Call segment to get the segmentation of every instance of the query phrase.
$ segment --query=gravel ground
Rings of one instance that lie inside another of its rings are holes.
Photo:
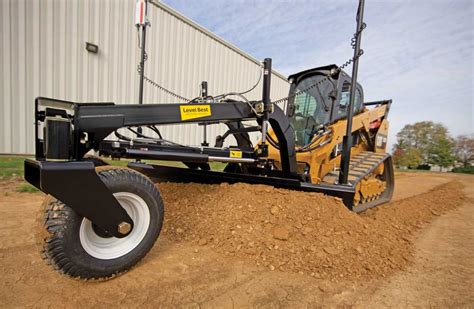
[[[41,260],[35,240],[35,218],[44,197],[41,193],[17,193],[18,181],[0,182],[0,214],[3,220],[0,229],[0,307],[81,307],[88,306],[115,307],[119,305],[126,307],[293,307],[353,305],[363,307],[439,306],[474,307],[472,263],[473,226],[472,197],[466,190],[472,186],[474,177],[421,173],[417,174],[397,174],[394,202],[358,215],[347,211],[338,199],[319,194],[296,192],[264,186],[230,185],[160,184],[166,210],[164,232],[148,256],[129,273],[104,283],[86,283],[61,277]]]

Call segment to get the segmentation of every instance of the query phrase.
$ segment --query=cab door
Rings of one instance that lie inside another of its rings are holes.
[[[294,93],[307,89],[306,91],[299,94],[294,97],[293,102],[294,109],[290,118],[291,123],[295,132],[296,141],[296,145],[301,147],[309,144],[317,130],[329,123],[332,103],[329,97],[329,93],[333,88],[332,84],[328,81],[313,87],[310,87],[325,77],[322,75],[315,75],[301,80],[293,89]]]

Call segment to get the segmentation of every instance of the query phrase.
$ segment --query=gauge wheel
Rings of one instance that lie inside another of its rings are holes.
[[[159,235],[162,227],[164,212],[163,203],[159,192],[155,185],[145,176],[133,170],[122,168],[114,168],[110,169],[98,169],[97,172],[100,178],[112,193],[134,222],[134,226],[131,232],[125,238],[117,238],[105,233],[86,218],[79,215],[72,209],[60,201],[51,197],[46,198],[42,224],[47,233],[43,240],[42,251],[44,259],[62,274],[74,278],[86,280],[108,280],[129,270],[135,265],[150,251]]]

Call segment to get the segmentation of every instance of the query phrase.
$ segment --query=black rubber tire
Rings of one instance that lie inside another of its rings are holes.
[[[146,203],[150,212],[150,224],[144,237],[138,245],[130,252],[120,257],[112,259],[99,259],[88,254],[81,245],[79,232],[83,217],[79,215],[72,209],[58,200],[50,197],[45,207],[44,213],[43,226],[47,230],[47,235],[44,239],[42,251],[43,258],[57,270],[66,276],[84,280],[108,280],[129,270],[135,265],[150,251],[159,235],[163,224],[164,208],[161,196],[157,188],[147,177],[133,170],[121,168],[106,169],[102,168],[97,171],[100,178],[113,193],[120,192],[129,192],[140,196]]]

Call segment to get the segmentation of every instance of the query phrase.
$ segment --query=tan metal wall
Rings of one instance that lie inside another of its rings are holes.
[[[46,96],[79,102],[96,101],[112,101],[118,103],[135,103],[138,97],[138,75],[136,71],[139,55],[136,29],[133,24],[134,0],[40,0],[0,0],[0,79],[0,153],[34,153],[33,106],[35,96]],[[258,61],[160,2],[150,6],[152,27],[148,29],[146,75],[163,85],[186,97],[192,98],[198,95],[201,80],[209,81],[209,94],[246,90],[251,87],[259,76]],[[197,130],[197,125],[176,125],[162,128],[164,137],[183,144],[199,144],[201,139],[201,129]],[[272,99],[287,95],[288,84],[283,76],[275,72],[272,78]],[[145,103],[175,102],[173,98],[149,86],[145,85]],[[99,54],[91,54],[85,50],[85,41],[99,45]],[[261,97],[261,86],[248,95],[252,100]],[[224,128],[209,128],[211,141]]]

